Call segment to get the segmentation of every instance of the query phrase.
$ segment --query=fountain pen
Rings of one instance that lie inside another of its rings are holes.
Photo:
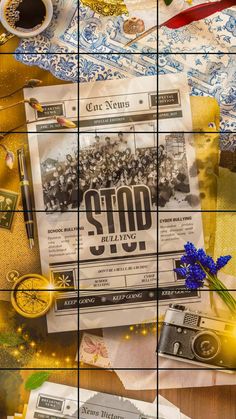
[[[17,150],[18,164],[19,173],[22,199],[22,202],[24,214],[24,221],[26,228],[27,235],[29,242],[30,249],[32,249],[34,245],[34,224],[32,208],[32,204],[30,191],[29,180],[27,172],[26,162],[24,148],[22,148]]]

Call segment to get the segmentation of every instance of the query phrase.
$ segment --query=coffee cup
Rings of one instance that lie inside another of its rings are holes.
[[[42,32],[48,27],[51,21],[53,14],[53,9],[52,0],[1,0],[0,7],[0,20],[5,29],[7,30],[8,34],[4,34],[7,40],[13,36],[16,36],[26,38],[33,37],[40,34]]]

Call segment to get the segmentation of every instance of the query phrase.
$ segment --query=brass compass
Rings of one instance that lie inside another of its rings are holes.
[[[50,287],[50,282],[44,277],[40,275],[36,274],[28,274],[20,276],[19,272],[15,271],[11,271],[6,275],[7,280],[13,284],[11,295],[11,301],[13,306],[17,313],[24,317],[29,318],[35,318],[40,317],[46,314],[52,305],[53,299],[53,291]]]

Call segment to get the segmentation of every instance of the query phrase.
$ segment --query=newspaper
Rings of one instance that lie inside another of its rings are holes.
[[[136,419],[156,419],[157,415],[157,403],[149,403],[145,402],[103,393],[99,393],[87,390],[80,389],[79,394],[79,419],[90,419],[93,417],[99,418]]]
[[[185,74],[160,75],[160,90],[158,94],[158,98],[161,133],[159,137],[158,150],[158,190],[159,224],[158,234],[159,238],[159,313],[162,314],[170,303],[179,303],[190,304],[192,308],[202,303],[208,303],[209,293],[197,290],[187,290],[184,285],[184,278],[174,272],[175,268],[180,267],[180,259],[183,253],[185,242],[190,241],[198,248],[204,247],[204,240],[201,213],[200,196],[199,192],[194,141],[191,134],[192,130],[192,123],[190,101],[188,91],[187,78]]]
[[[81,126],[84,131],[80,132],[79,151],[80,158],[79,175],[79,218],[80,294],[79,304],[80,308],[80,329],[88,329],[154,321],[156,314],[156,226],[157,221],[156,192],[157,139],[156,132],[156,115],[154,111],[156,96],[155,89],[156,77],[144,77],[141,82],[139,78],[129,80],[100,82],[80,86],[80,104]],[[106,109],[111,108],[109,114]]]
[[[38,112],[26,104],[26,119],[34,122],[28,125],[29,134],[28,135],[36,213],[42,273],[48,278],[55,287],[63,289],[56,294],[53,307],[47,316],[48,333],[64,331],[76,330],[78,325],[78,300],[77,291],[73,291],[78,287],[78,201],[78,136],[75,129],[61,128],[54,118],[61,115],[76,122],[77,100],[77,84],[67,84],[58,86],[40,87],[34,89],[34,95],[43,107],[44,113]],[[27,100],[32,94],[32,89],[24,89],[24,95]],[[66,292],[66,288],[71,289]]]
[[[193,132],[192,123],[192,119],[190,103],[188,82],[187,81],[187,75],[184,73],[178,73],[176,74],[171,74],[159,75],[158,108],[158,114],[159,132]]]
[[[29,400],[28,407],[25,419],[61,419],[59,418],[68,419],[78,419],[78,389],[75,387],[47,382],[46,382],[38,389],[31,391]]]

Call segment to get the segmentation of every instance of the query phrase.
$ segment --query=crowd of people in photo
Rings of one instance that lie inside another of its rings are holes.
[[[44,202],[46,211],[64,211],[78,208],[78,154],[75,152],[73,156],[71,154],[67,154],[64,162],[55,162],[52,166],[54,167],[47,166],[45,162],[41,167],[43,182],[43,188]]]
[[[155,147],[145,148],[137,148],[134,154],[124,137],[123,133],[119,132],[116,139],[112,138],[108,135],[103,139],[98,135],[95,136],[95,140],[92,146],[81,148],[79,155],[79,199],[80,205],[83,200],[83,196],[86,190],[91,189],[97,189],[115,187],[143,184],[147,185],[150,189],[152,201],[152,204],[155,208],[157,201],[157,151]]]
[[[190,189],[187,163],[186,156],[184,152],[179,152],[177,153],[173,150],[167,151],[164,145],[160,144],[158,148],[158,207],[164,207],[173,201],[179,204],[188,201],[188,194],[190,193]]]

